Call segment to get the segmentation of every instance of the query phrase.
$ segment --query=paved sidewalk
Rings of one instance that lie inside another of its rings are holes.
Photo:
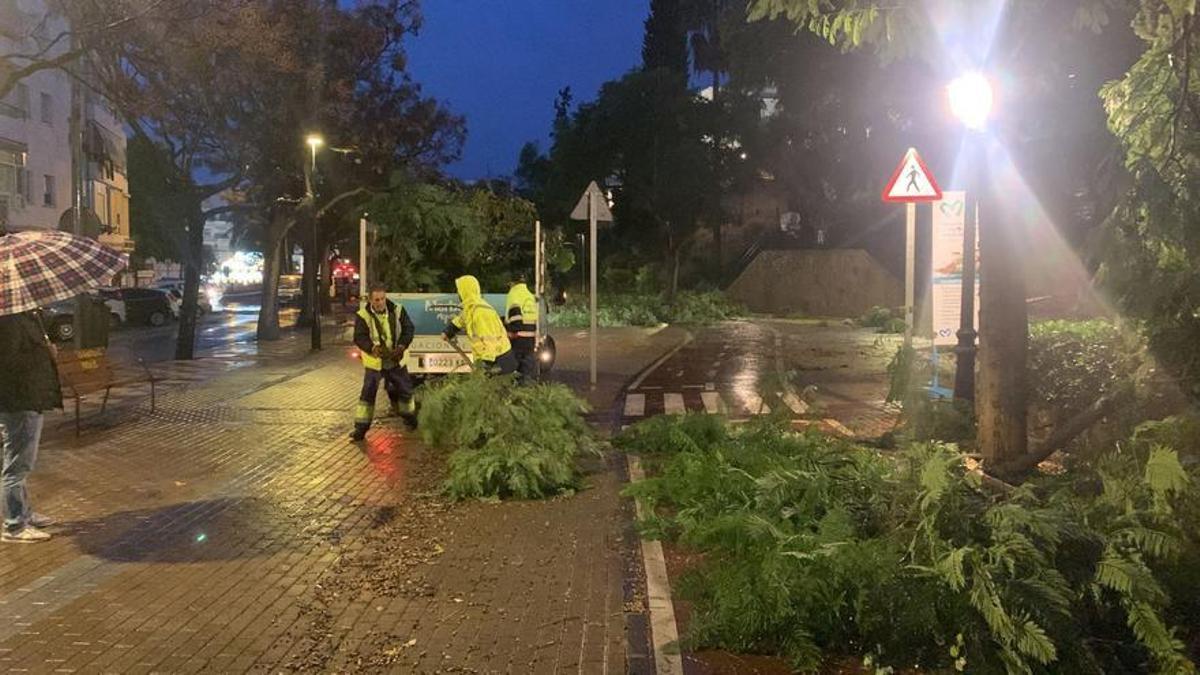
[[[376,426],[362,448],[346,441],[361,370],[342,349],[331,348],[320,355],[261,363],[182,385],[163,395],[153,415],[146,405],[117,417],[110,428],[86,428],[82,439],[51,433],[29,487],[37,508],[63,521],[48,544],[0,546],[0,669],[12,672],[497,672],[626,672],[623,540],[626,534],[617,476],[605,466],[594,467],[587,489],[574,496],[541,502],[447,504],[436,495],[445,462],[388,420]],[[596,401],[615,398],[621,380],[653,360],[675,337],[673,333],[625,336],[626,348],[617,350]],[[565,374],[570,380],[581,358],[570,340],[559,342]]]

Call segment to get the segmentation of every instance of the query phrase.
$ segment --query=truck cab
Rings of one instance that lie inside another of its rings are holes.
[[[414,378],[421,379],[431,376],[470,371],[471,367],[471,355],[469,338],[461,334],[455,342],[466,355],[466,359],[441,337],[448,322],[462,310],[457,293],[389,293],[388,298],[398,306],[403,306],[414,325],[415,332],[413,341],[405,355],[403,364]],[[537,347],[538,362],[542,373],[547,372],[553,367],[556,355],[554,339],[544,331],[544,322],[540,322],[538,330]],[[481,296],[503,317],[505,316],[506,294],[493,294]],[[545,298],[539,298],[542,316],[546,315]]]

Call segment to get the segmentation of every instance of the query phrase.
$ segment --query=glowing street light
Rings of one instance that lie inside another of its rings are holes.
[[[318,297],[318,290],[320,286],[320,261],[324,254],[316,251],[319,240],[317,229],[317,219],[315,215],[315,197],[313,179],[316,169],[316,157],[318,149],[325,144],[322,134],[310,133],[305,136],[305,142],[310,150],[311,162],[304,173],[306,193],[306,199],[312,223],[313,244],[314,250],[312,254],[313,267],[309,286],[310,318],[312,322],[310,342],[313,350],[321,350],[321,330],[320,301]]]
[[[316,154],[318,149],[324,145],[324,138],[319,134],[311,133],[306,136],[305,141],[311,152],[311,169],[315,172]],[[311,183],[308,187],[309,196],[311,199],[312,195]]]
[[[962,75],[951,82],[946,89],[951,113],[969,129],[975,131],[982,130],[986,125],[994,103],[994,95],[990,81],[982,73],[974,72]]]

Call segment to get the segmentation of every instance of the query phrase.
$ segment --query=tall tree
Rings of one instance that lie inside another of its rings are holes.
[[[258,335],[265,340],[278,337],[278,318],[274,298],[284,237],[303,245],[307,257],[305,288],[324,298],[328,276],[318,284],[310,275],[329,248],[351,232],[372,192],[387,188],[393,170],[402,170],[416,176],[425,176],[459,154],[465,133],[464,121],[424,94],[407,73],[403,41],[420,27],[421,16],[415,1],[381,0],[346,9],[315,1],[304,6],[280,5],[277,21],[296,26],[296,31],[312,36],[313,43],[304,46],[305,52],[315,55],[306,62],[305,73],[319,71],[320,77],[277,79],[263,93],[264,100],[273,102],[259,128],[258,145],[268,148],[248,170],[253,182],[251,201],[265,210],[256,221],[266,228],[262,234],[266,272]],[[320,132],[326,141],[316,156],[313,200],[306,200],[304,170],[313,158],[302,143],[305,132]],[[293,205],[290,210],[273,205]]]
[[[178,215],[182,242],[178,257],[185,269],[185,287],[175,358],[188,359],[194,357],[196,308],[203,262],[203,228],[208,219],[233,208],[228,206],[204,207],[205,201],[244,182],[249,159],[257,149],[247,142],[247,130],[252,126],[257,110],[254,104],[259,91],[274,77],[285,76],[295,69],[292,35],[281,29],[272,29],[263,8],[231,0],[212,5],[192,20],[173,24],[168,32],[158,23],[132,22],[120,33],[107,34],[91,43],[95,73],[100,86],[125,117],[136,143],[153,144],[165,160],[163,179],[177,197],[173,204]],[[226,49],[214,55],[210,46],[219,39]]]
[[[1121,140],[1132,182],[1110,220],[1103,243],[1103,276],[1126,312],[1142,321],[1158,359],[1173,369],[1192,398],[1200,400],[1200,23],[1195,2],[1140,0],[1132,24],[1145,50],[1125,76],[1102,90],[1111,130]]]
[[[663,69],[680,77],[686,82],[689,65],[687,46],[687,29],[685,23],[683,0],[651,0],[649,17],[645,20],[642,54],[644,69],[649,70]]]

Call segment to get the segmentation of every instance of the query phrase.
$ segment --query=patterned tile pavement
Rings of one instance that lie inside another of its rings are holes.
[[[335,672],[621,673],[626,671],[623,541],[627,531],[616,472],[599,462],[588,471],[588,488],[575,495],[544,502],[446,504],[437,490],[445,462],[391,420],[380,420],[361,447],[346,440],[361,370],[340,349],[314,356],[268,359],[234,368],[187,365],[153,411],[140,399],[91,420],[78,440],[68,428],[49,430],[29,488],[36,508],[61,520],[47,544],[0,546],[0,671],[101,673],[314,671]],[[637,343],[637,363],[618,367],[633,373],[659,353],[674,334]],[[621,375],[602,387],[601,396],[615,397]]]

